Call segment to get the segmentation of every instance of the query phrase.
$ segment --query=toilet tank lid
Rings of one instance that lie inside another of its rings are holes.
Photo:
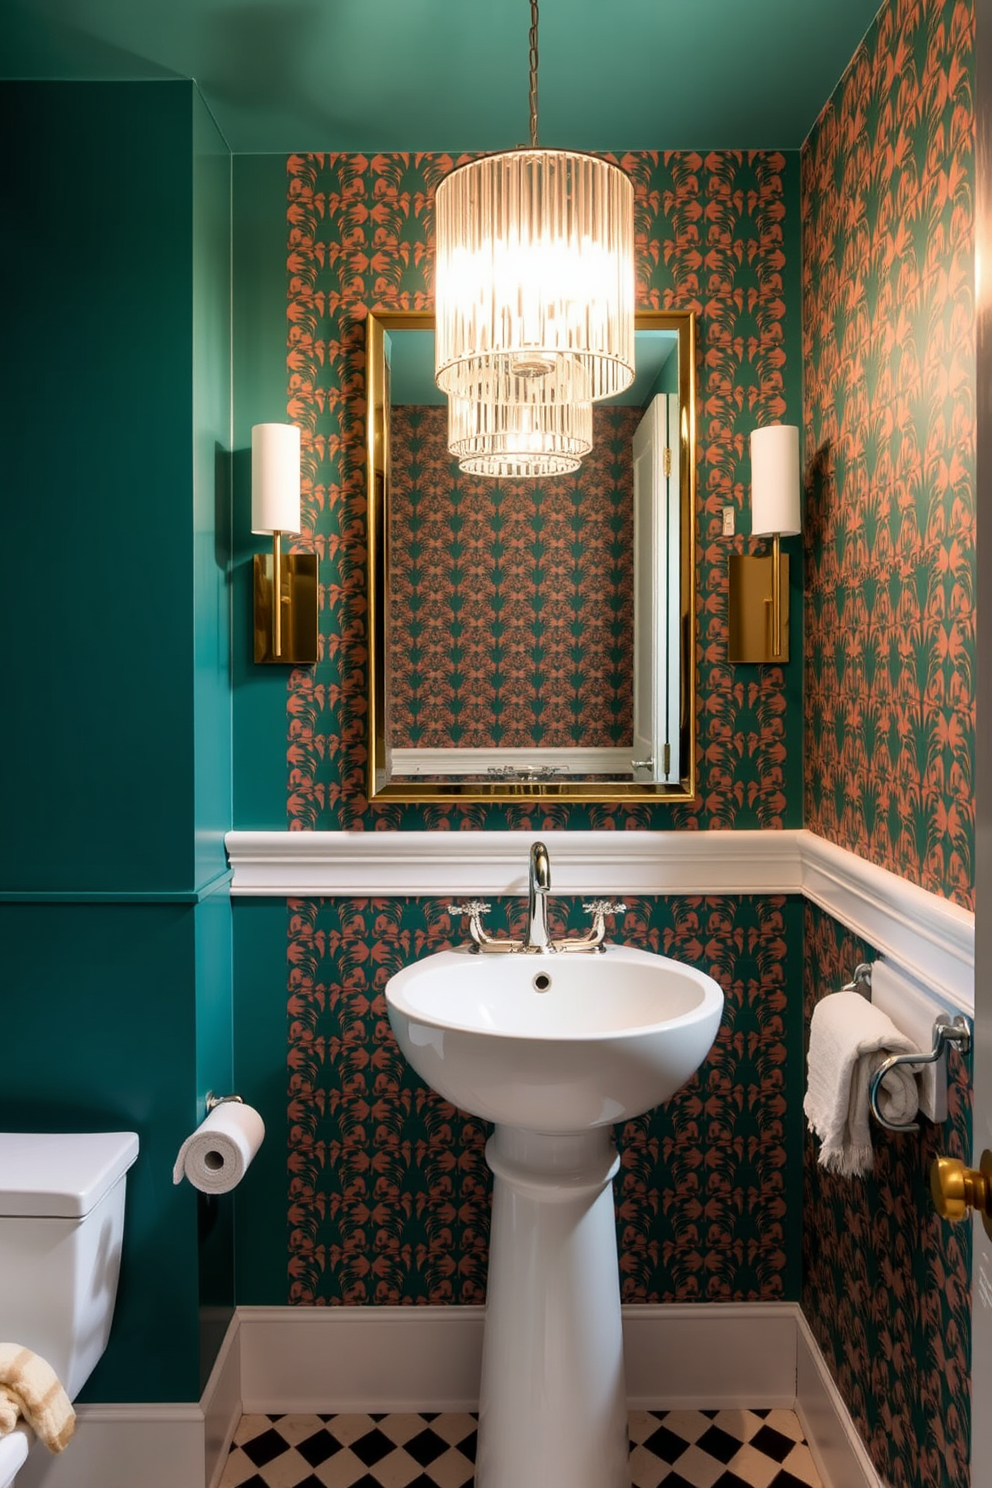
[[[138,1151],[138,1136],[132,1132],[70,1133],[59,1134],[0,1132],[0,1216],[84,1217],[134,1161]]]

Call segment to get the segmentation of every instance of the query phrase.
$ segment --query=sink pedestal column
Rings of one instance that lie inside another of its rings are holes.
[[[618,1269],[612,1179],[620,1162],[608,1126],[571,1134],[548,1134],[497,1126],[485,1152],[495,1178],[481,1387],[476,1488],[630,1488],[629,1457]]]

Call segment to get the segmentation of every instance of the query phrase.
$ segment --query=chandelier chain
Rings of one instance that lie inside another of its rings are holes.
[[[530,117],[530,148],[537,148],[538,138],[538,0],[530,0],[531,23],[529,33],[529,95]]]

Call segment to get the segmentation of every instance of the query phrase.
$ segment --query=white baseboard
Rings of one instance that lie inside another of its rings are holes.
[[[474,1410],[478,1409],[484,1307],[239,1308],[243,1408],[247,1413]],[[622,1308],[628,1400],[632,1409],[793,1407],[797,1398],[796,1303],[631,1305]]]
[[[331,1308],[246,1307],[236,1310],[200,1404],[79,1406],[76,1435],[65,1453],[55,1458],[36,1445],[17,1480],[17,1488],[217,1488],[240,1414],[475,1410],[478,1404],[484,1307]],[[797,1303],[633,1305],[622,1309],[629,1403],[631,1409],[796,1409],[825,1488],[882,1488]]]
[[[240,1325],[236,1314],[228,1329],[200,1403],[76,1405],[77,1423],[73,1438],[64,1452],[55,1457],[37,1442],[16,1480],[16,1488],[216,1488],[222,1475],[233,1435],[242,1414],[240,1379]]]
[[[796,1307],[797,1369],[796,1410],[824,1488],[885,1488],[870,1459],[801,1309]]]
[[[631,1305],[622,1308],[628,1404],[631,1409],[794,1409],[799,1416],[825,1488],[883,1488],[797,1303]],[[431,1411],[470,1411],[478,1408],[484,1308],[248,1308],[239,1308],[243,1405],[245,1413]]]
[[[63,1453],[53,1457],[42,1444],[36,1442],[16,1480],[16,1488],[202,1488],[204,1481],[204,1418],[199,1404],[78,1405],[75,1435]]]
[[[622,1308],[628,1405],[632,1409],[703,1409],[792,1408],[796,1393],[795,1304],[729,1303],[725,1304],[689,1304],[633,1305]]]
[[[239,1308],[242,1399],[245,1413],[316,1412],[468,1411],[478,1408],[484,1307],[426,1307]]]
[[[242,1413],[241,1354],[241,1331],[239,1314],[234,1312],[200,1402],[204,1423],[204,1466],[202,1480],[208,1488],[217,1488],[224,1470],[233,1437]]]

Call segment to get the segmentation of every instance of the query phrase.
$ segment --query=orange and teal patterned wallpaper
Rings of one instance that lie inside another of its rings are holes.
[[[973,9],[968,0],[895,0],[883,8],[802,151],[803,329],[807,455],[816,455],[806,510],[806,827],[929,890],[973,908],[975,668],[974,622],[975,506],[973,223]]]
[[[395,748],[596,748],[633,746],[633,439],[644,409],[596,406],[593,412],[594,447],[575,473],[544,480],[498,481],[465,475],[448,453],[445,406],[395,406],[391,419],[390,555],[393,579],[388,643],[391,668],[389,738]]]
[[[365,683],[366,659],[364,397],[365,316],[370,308],[431,308],[433,189],[459,157],[438,154],[308,155],[288,159],[288,416],[302,428],[306,531],[300,546],[313,545],[320,561],[320,654],[316,667],[291,674],[288,701],[288,823],[291,829],[614,827],[751,828],[801,825],[799,651],[788,667],[732,667],[726,660],[726,559],[745,540],[720,537],[722,507],[746,508],[749,432],[758,423],[800,418],[798,161],[776,152],[631,152],[619,160],[635,182],[638,307],[695,310],[699,318],[697,568],[698,799],[674,806],[409,806],[365,801]]]
[[[818,452],[807,497],[806,628],[806,827],[962,905],[973,906],[974,589],[973,10],[967,0],[925,4],[893,0],[883,7],[802,152],[803,308],[807,452]],[[969,1488],[967,1446],[970,1430],[970,1227],[941,1222],[928,1199],[928,1169],[938,1151],[966,1158],[971,1147],[971,1077],[968,1062],[951,1053],[948,1122],[905,1136],[874,1128],[875,1170],[863,1180],[845,1181],[822,1172],[813,1139],[806,1137],[802,1239],[804,1312],[880,1475],[895,1488]],[[872,950],[813,905],[805,906],[805,1023],[819,998],[837,987]]]
[[[923,1120],[919,1134],[894,1134],[872,1124],[873,1173],[854,1180],[827,1173],[817,1164],[817,1142],[807,1133],[802,1233],[802,1308],[861,1436],[883,1480],[894,1488],[969,1488],[971,1304],[971,1226],[940,1220],[929,1196],[929,1168],[940,1153],[968,1160],[971,1148],[971,1062],[952,1049],[948,1067],[948,1120],[939,1127]],[[805,905],[805,1020],[807,1027],[817,1000],[846,981],[857,962],[874,959],[874,951],[815,906]]]
[[[288,1301],[300,1305],[481,1303],[485,1298],[491,1178],[483,1155],[488,1128],[421,1086],[400,1053],[389,1028],[383,989],[388,978],[414,959],[463,942],[460,921],[449,916],[447,900],[339,898],[291,902],[289,922],[290,1203]],[[799,1294],[802,1023],[787,1016],[791,987],[798,986],[801,907],[786,896],[652,897],[630,899],[614,939],[676,957],[715,976],[727,1000],[720,1033],[700,1072],[665,1106],[615,1129],[622,1164],[614,1185],[622,1294],[626,1302],[787,1300]],[[562,897],[550,901],[553,934],[576,933],[585,923],[580,901]],[[518,899],[494,902],[490,921],[519,934],[525,906]]]
[[[696,310],[698,317],[698,507],[699,798],[687,807],[369,807],[365,799],[365,592],[364,343],[368,308],[430,307],[433,188],[455,158],[431,156],[295,156],[289,159],[289,416],[303,428],[306,535],[320,556],[321,652],[316,667],[288,678],[290,828],[647,827],[723,828],[799,826],[800,648],[788,668],[734,668],[726,663],[726,558],[745,542],[720,537],[723,506],[746,512],[748,435],[756,423],[800,417],[798,301],[798,161],[773,152],[625,156],[636,189],[639,305]],[[302,1305],[477,1302],[485,1296],[490,1183],[482,1126],[423,1088],[401,1058],[388,1027],[383,987],[400,965],[464,938],[445,905],[432,899],[292,900],[288,925],[289,1205],[289,1300]],[[627,1301],[785,1299],[799,1296],[800,1221],[801,1141],[801,1023],[785,1010],[798,1002],[801,914],[798,902],[777,895],[632,900],[615,938],[672,955],[708,970],[725,988],[726,1009],[718,1040],[704,1067],[673,1102],[618,1131],[623,1158],[616,1194],[623,1294]],[[539,515],[510,482],[515,537],[532,544]],[[584,924],[580,903],[562,897],[551,906],[556,934]],[[524,906],[509,899],[494,906],[492,924],[512,930]],[[589,469],[600,484],[605,445]],[[589,583],[600,587],[589,543]]]

